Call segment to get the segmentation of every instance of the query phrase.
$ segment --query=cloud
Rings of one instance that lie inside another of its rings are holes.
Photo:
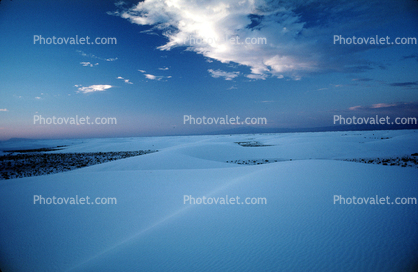
[[[393,83],[389,84],[390,86],[401,87],[405,87],[418,86],[418,81],[414,81],[416,82],[409,82]]]
[[[369,65],[357,58],[355,53],[372,49],[380,49],[386,46],[339,46],[332,43],[333,35],[341,33],[347,36],[362,31],[373,30],[383,22],[389,24],[401,6],[388,0],[372,0],[368,1],[352,0],[335,1],[331,0],[282,1],[252,0],[216,0],[198,1],[176,0],[145,0],[129,8],[120,7],[113,15],[119,16],[135,24],[151,26],[147,33],[154,32],[160,33],[167,39],[167,43],[158,46],[159,51],[170,50],[177,47],[184,47],[188,50],[204,56],[208,60],[215,60],[225,63],[233,62],[250,68],[251,72],[247,77],[253,79],[264,79],[269,76],[280,78],[285,76],[297,79],[307,73],[334,71],[357,73],[373,69],[380,64]]]
[[[158,77],[154,75],[149,74],[145,74],[145,76],[147,79],[156,80]]]
[[[130,79],[126,79],[124,78],[119,76],[118,78],[117,76],[117,79],[121,79],[122,80],[126,83],[129,84],[134,84],[128,80]]]
[[[373,104],[370,106],[357,106],[349,107],[349,110],[353,110],[351,111],[358,110],[375,109],[384,108],[395,107],[401,105],[396,103],[391,104],[383,103],[376,103],[378,104]]]
[[[208,69],[208,71],[211,75],[211,76],[215,78],[224,77],[225,80],[231,80],[235,78],[239,75],[239,72],[228,72],[217,69],[219,70],[216,70]]]
[[[86,87],[82,87],[82,85],[75,85],[78,89],[77,93],[81,93],[80,92],[85,94],[95,92],[99,92],[104,91],[108,89],[114,87],[111,85],[93,85]]]
[[[119,58],[105,58],[99,57],[89,53],[89,54],[86,53],[80,50],[76,50],[79,54],[83,56],[92,58],[101,60],[106,61],[115,61]]]
[[[378,103],[366,106],[359,106],[361,105],[349,107],[348,110],[353,111],[371,112],[375,112],[379,110],[386,110],[386,112],[393,112],[406,111],[411,113],[415,112],[418,113],[418,103],[414,103],[408,102],[410,103],[402,102],[399,102],[395,103]]]
[[[80,64],[83,64],[81,65],[86,67],[87,66],[91,67],[99,65],[98,63],[94,64],[93,64],[89,62],[80,62]]]
[[[248,74],[250,75],[246,75],[246,77],[251,79],[260,80],[258,79],[265,80],[268,76],[265,74]]]
[[[352,110],[356,110],[364,108],[361,106],[352,106],[354,107],[350,107],[347,109]]]
[[[144,70],[139,69],[138,71],[144,74],[144,76],[148,79],[153,80],[162,81],[160,80],[172,78],[172,76],[159,76],[151,74],[145,74],[147,72]],[[168,67],[164,67],[162,68],[158,68],[158,70],[169,70],[169,68]],[[167,80],[163,80],[165,81]]]
[[[0,112],[7,112],[8,111],[5,107],[4,109],[0,109]]]
[[[147,79],[160,81],[161,80],[167,78],[167,79],[173,77],[171,76],[158,76],[150,74],[144,74],[144,75]]]
[[[379,104],[374,104],[370,107],[373,108],[380,108],[393,107],[398,105],[396,103],[394,104],[379,103],[377,103]]]

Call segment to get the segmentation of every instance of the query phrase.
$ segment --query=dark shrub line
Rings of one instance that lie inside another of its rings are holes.
[[[20,154],[0,156],[0,179],[8,179],[44,175],[68,171],[80,168],[126,158],[156,152],[159,150],[142,150],[138,151],[103,152],[71,153],[40,153]]]

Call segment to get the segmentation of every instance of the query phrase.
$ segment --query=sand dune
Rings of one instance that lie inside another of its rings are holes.
[[[54,152],[100,152],[121,150],[158,149],[158,152],[106,163],[58,174],[0,181],[0,254],[2,272],[13,271],[412,271],[417,267],[418,251],[418,206],[389,204],[369,205],[350,205],[334,204],[334,195],[346,197],[390,197],[390,203],[397,197],[418,197],[417,168],[347,162],[340,159],[409,155],[418,151],[415,131],[374,131],[256,135],[206,136],[112,139],[89,139]],[[65,197],[113,197],[118,200],[116,205],[59,205],[33,204],[34,195]],[[240,197],[242,201],[247,198],[266,198],[267,204],[256,205],[184,204],[184,195],[200,198]],[[232,160],[266,159],[279,158],[284,161],[257,165],[243,165],[226,162]],[[248,141],[256,141],[268,146],[251,147],[236,144]]]

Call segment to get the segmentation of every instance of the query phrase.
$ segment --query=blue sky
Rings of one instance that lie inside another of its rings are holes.
[[[188,1],[176,0],[166,1],[148,0],[144,2],[130,1],[4,1],[0,2],[0,83],[0,141],[12,138],[69,138],[195,134],[230,129],[238,126],[193,125],[183,124],[183,115],[214,117],[234,116],[247,117],[265,117],[268,121],[267,125],[254,125],[261,128],[299,128],[333,126],[333,115],[356,116],[390,115],[403,117],[418,116],[418,44],[372,44],[334,44],[334,35],[345,37],[389,37],[392,43],[397,37],[418,38],[418,1],[406,0],[394,1],[274,1],[224,1],[216,0]],[[117,117],[117,125],[46,125],[34,124],[34,115],[49,117]],[[118,44],[60,45],[34,43],[34,35],[59,38],[84,37],[115,37]],[[239,37],[241,42],[247,38],[264,38],[267,44],[234,44],[223,37]],[[199,44],[190,42],[191,37],[208,41]]]

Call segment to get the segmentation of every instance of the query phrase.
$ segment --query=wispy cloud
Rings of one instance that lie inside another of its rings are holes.
[[[95,92],[99,92],[104,91],[108,89],[114,87],[111,85],[93,85],[85,87],[84,87],[81,85],[75,85],[78,89],[77,93],[83,93],[85,94]]]
[[[362,109],[364,107],[360,106],[351,106],[353,107],[349,107],[348,109],[353,111],[354,110]]]
[[[7,112],[8,111],[5,107],[4,109],[0,109],[0,112]]]
[[[139,70],[141,69],[137,70],[142,73],[146,73],[146,71],[144,70]]]
[[[77,52],[81,55],[87,57],[93,58],[94,59],[98,59],[104,61],[115,61],[119,58],[105,58],[99,57],[95,55],[89,53],[89,54],[86,53],[80,50],[76,50],[76,52]]]
[[[172,77],[170,76],[158,76],[150,74],[144,74],[144,75],[147,79],[161,81],[159,80],[168,79]]]
[[[117,76],[117,79],[121,79],[122,80],[126,83],[129,84],[134,84],[128,80],[130,79],[126,79],[124,78],[119,76],[118,78]]]
[[[264,80],[269,76],[266,74],[249,74],[245,76],[248,77],[246,78],[257,80]]]
[[[370,107],[373,108],[380,108],[393,107],[399,105],[395,103],[394,104],[380,103],[377,104],[374,104]]]
[[[165,70],[163,71],[168,70],[170,69],[167,67],[161,67],[163,68],[158,68],[158,70]]]
[[[99,63],[91,64],[93,63],[87,62],[81,62],[79,63],[83,65],[81,66],[90,67],[91,67],[99,65]]]
[[[226,80],[231,80],[235,78],[239,75],[239,72],[228,72],[224,71],[217,69],[219,70],[208,69],[208,71],[211,75],[212,77],[217,78],[222,77]]]
[[[370,105],[364,106],[360,106],[360,105],[349,107],[348,110],[353,111],[370,111],[370,112],[378,110],[387,110],[395,112],[398,111],[403,110],[407,110],[411,112],[418,112],[418,103],[414,103],[408,102],[409,103],[403,102],[400,102],[396,103],[378,103]]]

